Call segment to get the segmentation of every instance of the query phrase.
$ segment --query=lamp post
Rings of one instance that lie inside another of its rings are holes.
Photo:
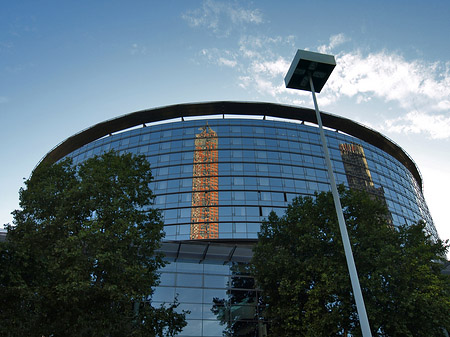
[[[287,88],[311,91],[314,103],[317,120],[323,149],[329,177],[343,245],[351,282],[363,337],[372,337],[357,272],[352,252],[345,221],[333,171],[327,144],[323,128],[321,117],[316,98],[315,92],[320,92],[328,79],[336,64],[334,56],[307,51],[302,50],[298,50],[285,78],[285,83]]]

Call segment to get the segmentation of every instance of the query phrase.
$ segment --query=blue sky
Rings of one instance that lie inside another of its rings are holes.
[[[450,1],[234,1],[43,1],[3,1],[0,5],[0,150],[0,224],[11,222],[10,212],[18,206],[18,191],[37,163],[49,150],[68,137],[98,122],[137,110],[179,103],[222,100],[263,101],[312,107],[310,94],[284,88],[283,78],[297,49],[305,49],[333,54],[338,64],[326,86],[318,96],[319,105],[322,110],[354,119],[381,132],[404,148],[416,162],[423,175],[425,196],[441,238],[450,239],[450,224],[446,210],[449,204],[450,178],[450,32]]]

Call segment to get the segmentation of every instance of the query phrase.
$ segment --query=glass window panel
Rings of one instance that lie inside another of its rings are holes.
[[[290,166],[281,166],[281,169],[283,173],[287,174],[292,175],[293,171],[292,172],[292,167]]]
[[[177,276],[177,281],[176,281],[178,286],[202,287],[202,274],[190,274],[178,273]]]
[[[318,184],[315,182],[307,182],[308,188],[309,189],[315,191],[319,190],[318,189]]]
[[[180,141],[172,141],[171,144],[172,149],[180,149],[182,146],[182,142]]]
[[[175,278],[176,274],[174,273],[161,273],[160,278],[160,286],[175,286]]]
[[[185,139],[187,140],[183,140],[183,147],[193,147],[194,145],[194,140],[192,139]]]
[[[242,158],[242,151],[240,150],[233,150],[232,155],[233,158]]]
[[[177,161],[181,161],[182,155],[181,157],[181,153],[171,153],[170,156],[170,161],[173,162]]]
[[[215,309],[218,307],[213,304],[204,304],[203,307],[203,319],[217,319],[217,315],[213,313],[213,310],[217,310]],[[222,334],[218,335],[221,336],[222,336]]]
[[[260,192],[260,200],[265,201],[270,201],[271,199],[271,193],[269,192]]]
[[[177,218],[177,212],[178,214],[177,210],[178,211],[177,209],[172,209],[174,210],[168,210],[164,211],[164,218],[167,219],[172,219]]]
[[[182,187],[186,187],[190,188],[192,185],[192,179],[182,179],[181,181],[181,185]]]
[[[158,175],[167,175],[169,172],[169,168],[167,167],[162,167],[158,169]]]
[[[232,166],[232,170],[235,171],[243,171],[244,167],[245,166],[241,163],[233,163]]]
[[[265,159],[267,158],[267,154],[266,151],[256,151],[255,154],[256,154],[256,158],[261,159]]]
[[[193,152],[183,152],[182,155],[182,159],[185,161],[193,161]]]
[[[190,234],[190,225],[179,225],[179,234],[182,235]]]
[[[295,180],[295,187],[299,189],[305,189],[306,187],[306,181],[302,180]]]
[[[226,288],[228,284],[229,279],[228,276],[204,275],[204,287],[213,288]]]
[[[233,200],[245,200],[245,193],[242,191],[237,191],[233,192]]]
[[[249,223],[248,222],[247,227],[248,232],[259,232],[260,230],[260,224],[258,223]]]
[[[243,153],[243,159],[244,157],[246,161],[253,161],[255,157],[255,154],[253,150],[252,151],[246,150],[244,150]],[[252,173],[254,170],[253,168]]]
[[[219,184],[221,188],[226,188],[231,186],[231,177],[221,176],[219,176]]]
[[[244,178],[245,182],[245,185],[248,186],[255,186],[257,185],[257,181],[256,177],[246,177]]]
[[[269,172],[272,174],[279,174],[281,169],[280,170],[280,165],[271,165],[273,164],[269,165]]]
[[[165,204],[166,200],[166,195],[158,195],[160,196],[156,196],[155,200],[155,204],[157,205],[161,205]]]
[[[176,226],[164,226],[164,231],[166,234],[167,235],[175,235],[176,233]]]
[[[170,158],[168,154],[164,154],[166,155],[160,155],[159,158],[159,162],[168,162]]]
[[[246,215],[246,211],[245,207],[234,207],[234,215],[237,216],[244,216]]]
[[[272,210],[272,208],[270,207],[263,207],[261,208],[262,212],[262,216],[267,217],[268,217],[270,213]]]
[[[231,192],[229,191],[219,191],[219,201],[227,201],[231,200]]]
[[[178,201],[178,194],[168,194],[170,195],[166,195],[166,203],[177,203]]]
[[[272,192],[271,195],[273,201],[284,201],[284,195],[285,194],[281,193]]]
[[[191,215],[191,209],[189,208],[185,208],[181,209],[181,217],[184,218],[189,218]]]
[[[258,199],[258,195],[256,191],[246,191],[245,194],[245,200],[250,201],[257,201]],[[247,181],[246,179],[246,183],[247,185]]]
[[[160,287],[156,287],[154,292],[152,296],[152,300],[154,301],[167,302],[172,302],[174,301],[175,293],[175,288],[173,287],[164,287],[158,286]]]
[[[259,215],[259,208],[257,207],[246,207],[246,212],[247,216],[254,217],[260,216]]]
[[[204,267],[204,273],[207,274],[215,274],[228,275],[229,273],[229,267],[228,265],[218,264],[205,264]]]
[[[181,201],[184,202],[191,202],[191,198],[192,194],[190,193],[182,193],[180,194],[181,198]]]
[[[256,138],[255,141],[255,145],[260,146],[265,146],[266,142],[265,144],[265,139],[260,138]]]
[[[247,174],[254,174],[256,171],[256,165],[252,163],[245,163],[244,166],[244,170],[246,173]],[[247,155],[246,157],[245,155],[245,159],[248,159]]]
[[[296,163],[302,163],[302,156],[299,154],[291,153],[291,161],[292,161]]]
[[[230,207],[226,207],[223,206],[219,207],[219,217],[224,217],[222,216],[228,217],[232,215],[232,208]]]
[[[219,226],[219,231],[222,232],[227,233],[231,233],[232,231],[232,224],[230,223],[220,223]]]
[[[202,302],[206,304],[211,303],[212,305],[214,298],[219,299],[226,299],[228,298],[227,291],[226,289],[211,289],[205,288],[204,291],[204,302]]]
[[[282,180],[279,178],[270,178],[270,185],[273,187],[281,187],[282,185]]]
[[[231,126],[231,128],[230,128],[232,133],[240,133],[241,131],[241,127],[239,126]]]
[[[257,164],[257,171],[260,172],[266,172],[264,173],[268,172],[268,165],[266,164]]]
[[[203,320],[203,336],[208,336],[212,337],[219,336],[223,336],[223,332],[225,327],[221,324],[221,321],[217,320]]]
[[[258,185],[261,186],[269,186],[269,178],[261,177],[259,177],[258,180]]]
[[[180,336],[201,336],[202,326],[202,320],[198,320],[188,319],[186,321],[187,325],[185,326],[180,334]]]
[[[171,148],[171,143],[169,142],[163,142],[161,143],[160,144],[160,150],[167,150]]]
[[[178,308],[175,310],[179,313],[180,313],[184,310],[185,311],[190,311],[190,313],[186,315],[186,319],[201,319],[202,317],[202,306],[197,304],[179,304]]]
[[[177,262],[177,271],[180,272],[193,272],[202,273],[203,271],[203,266],[202,264],[198,264],[183,262]]]
[[[180,184],[179,180],[175,180],[177,179],[173,180],[169,180],[168,183],[168,188],[178,188]]]
[[[221,174],[223,174],[224,172],[228,172],[227,173],[231,171],[231,164],[229,163],[219,163],[218,165],[218,169]]]
[[[242,177],[233,177],[233,185],[237,186],[241,186],[244,185],[244,178]]]
[[[169,169],[169,174],[172,175],[179,175],[180,173],[180,166],[178,165],[176,166],[171,166]]]
[[[231,144],[236,145],[241,145],[242,143],[242,142],[241,138],[231,138]]]
[[[247,232],[247,228],[246,223],[236,223],[235,225],[236,229],[236,233],[245,233]]]

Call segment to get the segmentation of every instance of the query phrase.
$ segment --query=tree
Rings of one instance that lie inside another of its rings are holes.
[[[20,210],[13,211],[14,225],[8,227],[7,241],[1,245],[0,308],[0,336],[172,336],[186,326],[184,313],[176,313],[177,303],[156,308],[151,305],[152,287],[158,284],[159,276],[157,270],[165,264],[161,255],[155,252],[161,240],[163,224],[159,212],[150,208],[153,198],[149,185],[152,178],[149,164],[143,156],[123,155],[109,152],[76,166],[68,159],[55,164],[38,167],[20,192]]]
[[[262,228],[253,256],[254,274],[267,306],[266,314],[271,324],[269,331],[274,336],[357,336],[361,334],[335,211],[331,193],[321,193],[311,197],[297,197],[288,208],[284,216],[280,217],[272,212]],[[450,278],[441,274],[441,260],[448,248],[448,243],[433,239],[426,231],[423,223],[395,228],[390,225],[384,204],[364,193],[340,188],[340,192],[352,248],[373,336],[444,336],[443,327],[450,331]]]

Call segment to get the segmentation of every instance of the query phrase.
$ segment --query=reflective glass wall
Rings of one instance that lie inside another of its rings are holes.
[[[232,255],[240,249],[242,240],[255,240],[262,221],[272,210],[281,215],[292,199],[298,195],[312,195],[317,191],[328,191],[330,187],[317,127],[296,122],[255,119],[201,119],[146,126],[105,137],[80,148],[70,154],[76,163],[111,149],[145,155],[151,164],[154,180],[151,186],[156,196],[154,207],[162,210],[165,224],[165,248],[173,252],[172,263],[162,270],[160,286],[155,290],[153,301],[157,304],[172,302],[177,296],[181,309],[189,310],[188,325],[180,336],[264,336],[267,326],[260,314],[262,305],[259,300],[259,293],[246,269],[249,256],[236,258]],[[427,223],[428,231],[438,237],[420,188],[408,169],[397,160],[380,149],[349,135],[333,131],[325,131],[337,183],[367,191],[387,206],[390,212],[389,221],[394,225],[409,224],[422,219]],[[225,252],[209,259],[208,254],[216,250]],[[221,246],[209,246],[211,241],[220,241]],[[176,246],[180,241],[197,245]]]
[[[155,179],[152,188],[156,196],[155,206],[163,211],[165,223],[166,240],[185,240],[201,238],[225,239],[236,238],[257,238],[261,221],[273,210],[279,214],[283,214],[284,209],[296,195],[312,195],[316,191],[329,191],[327,174],[317,127],[297,123],[262,120],[228,119],[211,119],[177,122],[145,127],[109,136],[91,143],[69,154],[77,162],[111,149],[146,155],[151,164]],[[328,142],[337,182],[356,188],[364,189],[377,196],[386,203],[391,213],[394,226],[423,219],[427,222],[430,233],[437,235],[419,186],[408,170],[397,160],[376,147],[345,134],[327,131]],[[204,132],[206,125],[209,131]]]

